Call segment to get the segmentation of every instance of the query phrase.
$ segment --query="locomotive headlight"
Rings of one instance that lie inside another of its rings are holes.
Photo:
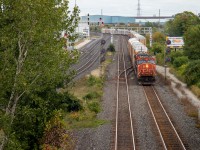
[[[150,65],[146,64],[146,68],[149,68],[149,66]]]

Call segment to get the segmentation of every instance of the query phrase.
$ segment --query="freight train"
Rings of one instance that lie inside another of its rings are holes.
[[[143,36],[134,31],[125,30],[121,29],[102,29],[102,33],[119,34],[126,35],[129,37],[128,44],[128,49],[132,65],[137,78],[139,84],[154,84],[156,79],[156,58],[150,55],[147,47],[146,46],[146,38]]]
[[[128,42],[128,48],[130,57],[132,64],[133,67],[139,84],[154,84],[156,75],[156,61],[154,56],[149,55],[147,47],[142,43],[137,40],[137,38],[130,38]]]

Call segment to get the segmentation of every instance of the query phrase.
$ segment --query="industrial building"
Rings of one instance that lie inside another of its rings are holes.
[[[122,23],[126,24],[133,23],[145,24],[145,22],[160,22],[160,24],[163,24],[170,19],[174,18],[172,17],[174,16],[151,16],[141,17],[143,16],[137,17],[115,16],[99,15],[92,15],[88,16],[82,16],[81,18],[81,22],[88,22],[88,21],[92,24],[98,24],[99,22],[103,22],[105,24],[117,24]],[[89,17],[89,21],[88,19]]]
[[[133,17],[128,17],[118,16],[114,16],[98,15],[90,15],[89,18],[90,23],[95,23],[102,22],[106,24],[111,24],[124,23],[126,24],[131,23],[135,23],[135,18]],[[82,16],[81,19],[81,21],[86,22],[88,21],[88,16]]]

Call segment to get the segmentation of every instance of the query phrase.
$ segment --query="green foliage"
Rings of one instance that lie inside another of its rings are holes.
[[[94,102],[96,101],[92,102],[88,104],[88,109],[89,107],[90,111],[92,111],[96,113],[99,113],[101,110],[99,102]]]
[[[76,55],[76,53],[70,53],[62,49],[65,40],[59,38],[61,31],[65,30],[69,36],[70,41],[75,39],[72,33],[75,31],[75,28],[78,24],[79,16],[78,18],[79,11],[78,7],[75,7],[72,12],[68,11],[68,0],[61,1],[61,0],[56,1],[52,0],[46,1],[35,0],[33,1],[22,0],[14,1],[6,0],[3,2],[4,10],[0,12],[0,82],[0,101],[2,105],[1,110],[3,114],[2,118],[8,117],[8,121],[3,119],[3,127],[2,129],[5,134],[4,139],[8,138],[6,148],[8,149],[12,149],[13,143],[24,149],[39,149],[39,141],[43,134],[45,124],[50,120],[53,115],[54,110],[62,109],[64,104],[68,106],[66,108],[68,111],[79,110],[81,105],[73,98],[68,95],[61,95],[56,92],[56,88],[64,85],[64,81],[67,82],[71,79],[72,73],[66,73],[69,68],[77,59],[72,59],[71,55]]]
[[[200,77],[199,79],[200,75],[200,60],[196,60],[189,62],[188,66],[186,68],[185,72],[184,72],[186,80],[186,83],[189,85],[200,85]]]
[[[183,53],[183,51],[171,51],[170,56],[172,65],[173,63],[176,58],[184,56]]]
[[[180,56],[182,57],[178,57],[174,59],[173,64],[175,68],[177,68],[183,65],[188,63],[188,57],[184,56]]]
[[[157,54],[156,55],[156,64],[160,65],[164,65],[164,54],[163,53],[159,53]]]
[[[159,32],[155,32],[155,34],[154,32],[152,36],[153,42],[162,43],[164,44],[165,42],[165,35],[163,33]]]
[[[86,100],[90,100],[94,99],[99,98],[101,95],[95,91],[93,92],[91,92],[87,94],[82,98]]]
[[[67,111],[70,112],[75,111],[79,111],[83,109],[83,108],[79,99],[77,99],[74,95],[70,94],[66,93],[68,94],[64,94],[64,98],[62,100],[60,105],[62,109]]]
[[[159,24],[156,22],[148,22],[150,21],[144,23],[146,24],[143,26],[148,27],[159,27]]]
[[[55,90],[49,90],[49,89],[39,93],[33,93],[25,96],[20,103],[20,109],[19,107],[16,114],[16,118],[13,125],[13,130],[17,136],[17,138],[20,142],[21,139],[21,144],[24,149],[31,149],[29,148],[34,147],[38,148],[40,145],[40,140],[43,136],[44,130],[47,123],[50,120],[54,117],[55,113],[53,113],[57,110],[62,109],[69,112],[73,111],[77,111],[82,109],[82,105],[81,105],[79,100],[72,95],[71,95],[67,93],[62,94],[58,94]],[[44,99],[46,99],[49,101],[44,101]]]
[[[115,48],[113,44],[110,44],[108,48],[106,49],[111,52],[115,52]]]
[[[185,44],[184,47],[184,54],[191,60],[195,60],[200,59],[200,25],[198,25],[190,27],[186,33],[185,32],[184,39]]]
[[[73,149],[74,145],[74,142],[72,138],[70,137],[69,133],[66,132],[65,125],[63,121],[62,112],[60,111],[56,111],[55,110],[54,115],[51,120],[48,121],[45,127],[45,130],[44,135],[42,139],[42,148],[43,150],[50,149]]]
[[[165,26],[165,32],[169,34],[169,36],[183,36],[184,34],[190,26],[196,25],[200,23],[200,21],[199,17],[195,15],[191,12],[185,11],[186,12],[176,14],[174,19],[167,22]]]
[[[103,80],[100,78],[98,78],[94,76],[90,75],[87,81],[87,85],[90,86],[99,85],[100,87],[103,83]]]
[[[152,49],[151,51],[155,54],[160,53],[164,51],[164,45],[157,42],[155,42],[154,44],[153,42]]]
[[[189,64],[184,64],[180,66],[177,71],[180,76],[182,76],[182,79],[186,77],[184,75],[184,74],[187,68],[187,65]],[[182,80],[182,81],[183,81],[184,80]]]

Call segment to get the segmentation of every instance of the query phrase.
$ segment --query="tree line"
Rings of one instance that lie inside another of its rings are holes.
[[[196,15],[191,12],[185,11],[186,12],[179,13],[175,15],[175,17],[167,22],[166,23],[163,28],[163,32],[156,32],[153,34],[153,38],[154,42],[152,51],[157,54],[157,58],[160,64],[164,63],[163,62],[163,56],[165,52],[165,37],[168,36],[177,37],[182,36],[184,39],[184,46],[182,50],[176,50],[178,51],[171,50],[170,54],[171,60],[170,65],[173,66],[174,70],[176,70],[177,75],[181,77],[183,81],[185,81],[186,82],[188,86],[195,86],[199,88],[200,88],[200,20],[199,16]]]
[[[57,89],[65,87],[72,78],[73,72],[68,70],[70,67],[76,60],[74,56],[78,54],[75,52],[70,53],[62,48],[67,40],[60,38],[60,36],[62,31],[66,31],[68,38],[73,39],[75,38],[73,34],[78,24],[79,16],[79,10],[77,6],[74,7],[72,11],[69,11],[68,0],[33,0],[20,0],[16,1],[10,0],[1,0],[0,23],[0,140],[1,138],[0,149],[16,150],[25,149],[42,149],[42,147],[45,143],[45,136],[51,124],[53,119],[56,127],[60,129],[63,123],[58,123],[58,119],[55,119],[60,117],[60,111],[71,111],[82,108],[77,99],[67,93],[59,93]],[[59,148],[63,141],[56,145]],[[64,131],[61,132],[59,136],[63,135]]]

